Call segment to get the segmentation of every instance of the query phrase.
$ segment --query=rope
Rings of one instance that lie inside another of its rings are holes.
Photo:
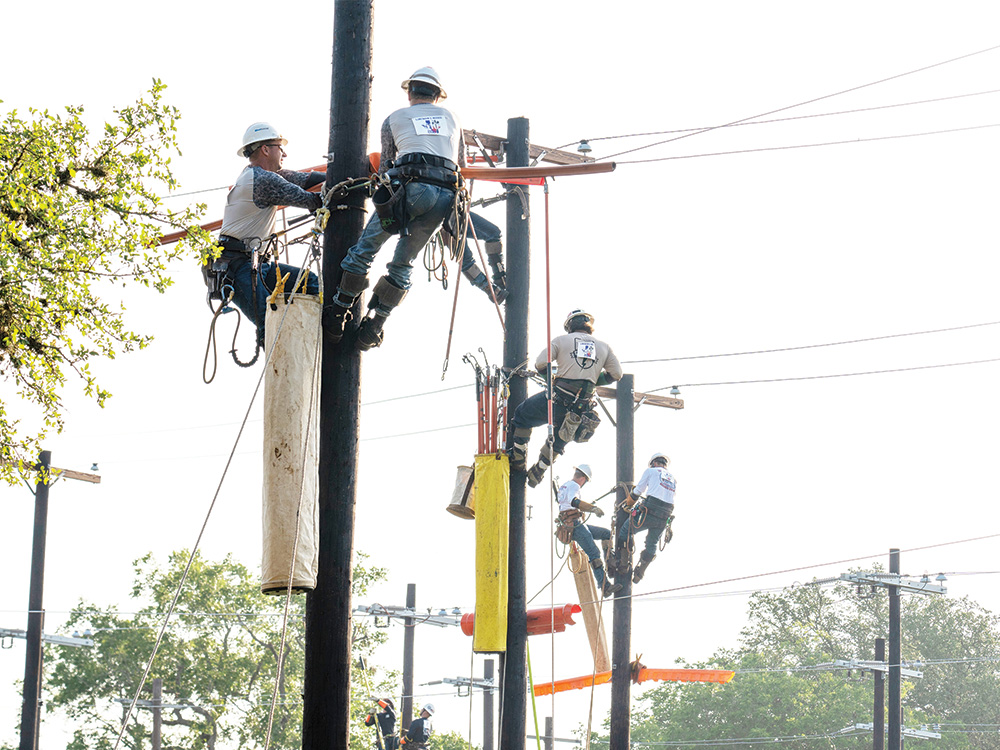
[[[234,443],[203,522],[190,553],[185,567],[156,637],[153,648],[121,725],[113,750],[118,750],[136,706],[164,637],[165,633],[189,574],[211,516],[232,462],[238,445],[249,418],[253,406],[267,370],[266,366],[262,369]],[[279,322],[272,347],[267,353],[265,364],[269,363],[284,323],[284,316],[288,313],[286,309]]]
[[[445,379],[446,374],[449,364],[451,346],[453,338],[454,327],[457,309],[458,293],[462,275],[459,271],[455,286],[455,292],[447,342],[445,356],[442,369],[441,380]],[[460,242],[464,243],[468,223],[469,225],[468,215],[466,215],[466,220],[462,229]]]
[[[506,337],[506,329],[503,314],[500,308],[500,304],[496,297],[494,287],[489,278],[487,280],[487,290],[493,303],[498,316],[502,331]],[[486,260],[476,232],[474,224],[470,221],[470,225],[473,239],[475,244],[481,265],[482,263],[483,272],[485,275],[488,264]]]
[[[233,298],[231,293],[229,299],[222,303],[218,309],[214,311],[210,327],[203,364],[203,382],[206,384],[212,384],[217,373],[218,361],[215,328],[219,317],[225,313],[231,312],[233,308],[227,308],[228,303]],[[206,375],[210,351],[212,355],[213,367],[211,376]],[[236,332],[238,332],[239,322],[239,315],[238,313]],[[235,348],[235,334],[234,332],[234,350]]]

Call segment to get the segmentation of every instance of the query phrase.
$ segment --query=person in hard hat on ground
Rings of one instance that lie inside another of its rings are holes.
[[[568,527],[572,528],[571,538],[588,557],[598,586],[605,598],[622,589],[622,584],[612,583],[606,574],[602,557],[595,540],[600,540],[606,556],[610,553],[611,533],[608,529],[594,525],[584,524],[583,513],[592,513],[599,518],[604,515],[604,510],[581,499],[581,489],[592,477],[592,470],[588,464],[581,464],[574,468],[574,477],[559,488],[557,496],[559,507],[559,525],[564,528]]]
[[[341,264],[342,274],[338,289],[324,312],[324,328],[329,339],[335,343],[342,339],[350,309],[362,291],[368,287],[368,274],[376,254],[393,233],[400,233],[392,259],[387,265],[387,273],[376,282],[369,305],[369,312],[359,326],[356,343],[359,349],[366,350],[381,345],[385,320],[394,308],[400,304],[411,284],[412,263],[449,214],[454,211],[461,180],[459,170],[465,163],[462,129],[456,115],[437,103],[447,97],[435,69],[426,67],[419,69],[401,83],[409,98],[409,106],[395,111],[386,118],[381,129],[380,172],[389,184],[383,185],[373,198],[376,208],[355,245],[351,247]]]
[[[418,718],[412,721],[409,727],[402,738],[401,745],[409,750],[413,750],[426,748],[433,731],[431,718],[435,712],[435,706],[431,703],[427,703],[422,707]]]
[[[545,472],[570,441],[583,442],[589,440],[600,421],[595,410],[593,397],[597,386],[617,381],[622,375],[621,365],[609,345],[593,336],[594,316],[580,308],[569,313],[564,323],[565,334],[552,339],[551,350],[555,371],[553,375],[553,410],[554,440],[551,446],[544,446],[537,462],[528,471],[528,486],[535,487],[542,479]],[[512,470],[525,472],[527,450],[532,428],[548,423],[547,393],[543,391],[528,398],[518,406],[513,415],[508,450]],[[547,367],[547,350],[542,350],[535,362],[535,369],[544,374]]]
[[[222,275],[222,286],[231,285],[234,303],[257,327],[257,345],[263,346],[266,302],[276,283],[276,273],[291,274],[286,291],[290,290],[300,271],[299,267],[273,262],[269,256],[268,240],[272,235],[278,206],[292,206],[314,211],[321,206],[321,196],[307,189],[325,182],[325,172],[300,172],[282,169],[287,141],[275,127],[265,122],[256,122],[246,130],[238,155],[247,158],[249,162],[228,194],[218,242],[222,249],[219,260],[207,264],[206,269]],[[310,272],[303,291],[309,294],[318,294],[318,276]]]
[[[382,736],[384,750],[394,750],[397,743],[395,732],[396,715],[392,698],[376,699],[377,707],[382,710],[376,712],[376,706],[370,709],[364,721],[365,726],[372,726],[377,724],[378,730]]]
[[[647,568],[656,556],[659,539],[665,534],[666,543],[672,539],[672,530],[669,526],[673,519],[674,499],[677,481],[667,469],[671,461],[664,453],[653,454],[638,483],[630,491],[625,506],[631,510],[630,522],[623,525],[618,534],[619,548],[627,557],[615,565],[618,574],[624,573],[631,564],[632,537],[636,532],[646,531],[645,547],[640,554],[640,560],[634,570],[633,583],[638,583],[643,577]],[[638,502],[645,492],[645,498]]]
[[[501,228],[478,213],[469,211],[470,226],[465,233],[465,241],[461,257],[461,270],[472,285],[481,290],[490,298],[496,297],[497,304],[504,302],[507,296],[505,267],[503,257],[502,234]],[[472,247],[477,239],[485,249],[486,259],[491,269],[492,283],[476,261],[476,252]],[[380,153],[373,152],[369,154],[369,164],[370,174],[378,173],[381,161]],[[452,240],[458,241],[442,226],[446,242],[453,246]],[[462,235],[462,227],[457,227],[458,234]]]

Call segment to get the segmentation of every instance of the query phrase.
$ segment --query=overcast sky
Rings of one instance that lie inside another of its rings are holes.
[[[759,119],[803,118],[717,130],[619,156],[614,174],[556,180],[550,193],[553,328],[574,306],[587,308],[641,390],[682,385],[683,412],[643,407],[636,414],[637,475],[653,451],[669,453],[678,485],[674,540],[636,588],[632,644],[648,666],[665,667],[737,644],[749,590],[783,586],[886,562],[889,548],[901,548],[905,574],[948,572],[949,596],[967,596],[998,612],[997,539],[946,544],[1000,533],[996,475],[999,363],[936,367],[1000,357],[996,325],[894,338],[878,337],[1000,322],[996,297],[999,128],[998,110],[999,55],[995,3],[879,2],[636,2],[614,5],[523,2],[419,4],[380,0],[376,9],[371,148],[385,115],[406,103],[398,83],[420,65],[435,65],[464,127],[504,136],[509,117],[529,117],[532,142],[551,148],[588,138],[599,158],[674,137],[641,134],[725,124],[890,79]],[[180,108],[183,155],[174,161],[183,192],[228,186],[244,165],[234,154],[248,123],[268,119],[289,139],[287,167],[317,165],[327,151],[333,3],[174,3],[153,8],[99,0],[95,3],[16,4],[3,12],[8,35],[0,51],[2,111],[81,104],[94,124],[139,96],[156,76],[168,84],[167,100]],[[98,461],[103,483],[59,482],[51,492],[45,598],[48,631],[55,631],[79,599],[130,611],[131,562],[151,550],[159,560],[194,543],[260,374],[223,360],[213,385],[202,384],[201,368],[210,317],[196,263],[185,262],[167,294],[127,292],[131,324],[157,337],[151,348],[96,368],[115,397],[100,411],[69,384],[67,430],[45,442],[57,466],[85,470]],[[416,583],[418,607],[474,608],[473,525],[445,513],[458,465],[470,463],[476,446],[474,391],[471,387],[363,408],[356,546],[391,573],[364,603],[403,604],[407,583]],[[362,403],[472,383],[460,355],[480,348],[499,362],[503,337],[494,311],[480,292],[462,288],[449,370],[441,382],[452,296],[417,271],[413,289],[387,325],[385,345],[364,356]],[[204,554],[260,565],[261,404],[257,402],[203,539]],[[1,557],[5,578],[0,627],[25,628],[33,497],[23,486],[4,488]],[[471,641],[455,629],[421,628],[417,632],[416,683],[469,674]],[[530,640],[535,680],[579,676],[591,670],[582,623],[555,637]],[[528,494],[528,596],[550,580],[550,499],[541,487]],[[601,495],[614,481],[614,429],[606,420],[591,443],[571,446],[556,467],[563,480],[583,460],[596,471],[585,498]],[[546,320],[543,195],[533,187],[530,353],[544,348]],[[25,645],[19,640],[0,657],[0,739],[14,741]],[[589,692],[539,700],[539,716],[555,714],[557,736],[566,736],[587,719]],[[468,731],[469,701],[421,688],[438,705],[437,728]],[[791,348],[871,338],[875,341],[764,354],[640,363],[649,360]],[[376,662],[400,669],[403,628],[394,627]],[[556,580],[552,601],[575,601],[574,585],[566,573]],[[595,689],[595,724],[608,714],[610,687]],[[218,219],[226,191],[200,194]],[[49,722],[41,745],[58,746],[60,727]],[[233,323],[223,319],[220,344],[227,350]],[[497,186],[477,183],[474,198],[493,194]],[[503,225],[502,204],[483,213]],[[15,398],[9,383],[0,385],[5,404]],[[252,340],[245,327],[240,342],[246,357]]]

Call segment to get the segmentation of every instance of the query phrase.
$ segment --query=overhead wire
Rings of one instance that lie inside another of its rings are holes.
[[[613,158],[696,135],[735,125],[817,102],[877,85],[959,61],[1000,49],[1000,45],[996,45],[989,48],[970,53],[867,83],[856,86],[755,115],[738,119],[722,125],[714,126],[681,135],[652,144],[627,150],[599,158],[598,161]]]

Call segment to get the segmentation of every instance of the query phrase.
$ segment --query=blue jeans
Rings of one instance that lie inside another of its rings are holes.
[[[635,533],[642,531],[646,532],[644,545],[647,554],[655,556],[658,544],[668,522],[666,518],[654,517],[652,513],[646,512],[640,524],[635,525],[631,517],[628,523],[622,525],[618,533],[619,544],[624,544],[630,532]],[[671,513],[673,505],[669,506]]]
[[[406,204],[408,236],[398,238],[392,260],[387,266],[387,275],[394,285],[403,290],[409,289],[413,261],[439,227],[452,206],[455,194],[454,190],[419,182],[412,182],[406,185]],[[392,235],[383,231],[377,214],[373,214],[369,219],[357,243],[351,247],[341,264],[341,269],[360,275],[367,275],[375,257],[381,247]]]
[[[602,540],[611,539],[611,531],[602,527],[587,525],[580,521],[574,528],[572,538],[591,561],[600,558],[600,551],[595,540]],[[603,586],[605,576],[603,568],[595,568],[594,573],[598,586]]]
[[[475,237],[480,243],[493,242],[500,242],[502,235],[500,228],[477,213],[470,212],[470,221],[473,228],[467,230],[465,244],[462,257],[462,270],[465,271],[475,263],[477,254],[469,244],[472,239],[473,229],[475,230]]]
[[[546,391],[542,391],[525,399],[515,410],[512,420],[512,428],[509,432],[508,451],[513,444],[514,429],[521,428],[531,429],[548,424],[548,400]],[[553,452],[560,454],[565,450],[566,442],[559,437],[559,428],[566,414],[567,409],[554,399],[553,404],[553,417],[554,433]]]
[[[227,255],[231,259],[226,273],[227,281],[233,285],[233,302],[257,328],[257,341],[263,347],[264,340],[266,301],[268,296],[273,292],[276,281],[275,269],[280,270],[282,276],[291,273],[285,285],[285,291],[290,293],[301,268],[287,264],[268,262],[260,264],[257,270],[256,290],[253,289],[254,272],[250,260],[244,256],[232,257]],[[310,272],[305,283],[305,293],[314,295],[319,293],[319,280],[316,273]]]

